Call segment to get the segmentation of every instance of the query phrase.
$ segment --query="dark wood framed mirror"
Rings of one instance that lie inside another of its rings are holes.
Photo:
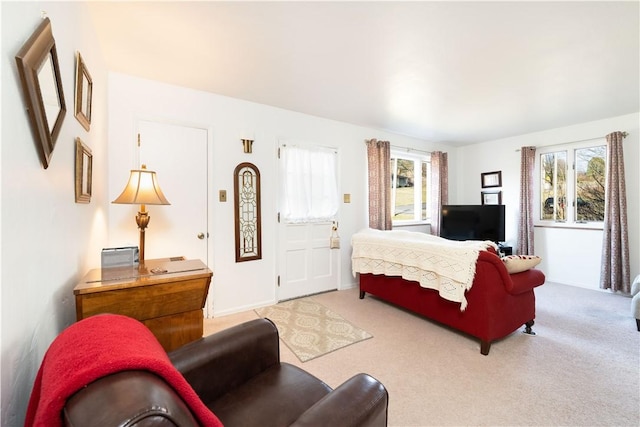
[[[16,60],[21,81],[30,121],[36,143],[44,169],[48,168],[56,140],[60,132],[66,109],[56,47],[52,32],[50,19],[45,18],[35,31],[25,43],[16,56]]]

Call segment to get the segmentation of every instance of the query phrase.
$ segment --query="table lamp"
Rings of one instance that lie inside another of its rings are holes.
[[[143,164],[139,170],[131,170],[129,180],[126,186],[120,195],[111,203],[120,204],[140,204],[140,209],[136,217],[136,222],[139,229],[139,259],[140,265],[144,265],[145,243],[145,231],[150,219],[144,205],[170,205],[159,186],[155,171],[146,170],[146,165]]]

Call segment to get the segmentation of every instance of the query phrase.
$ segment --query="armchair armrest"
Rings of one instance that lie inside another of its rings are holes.
[[[103,377],[82,388],[75,394],[67,400],[62,412],[62,426],[72,427],[77,426],[92,427],[109,426],[162,426],[177,425],[185,427],[195,427],[199,425],[189,408],[173,388],[162,379],[153,373],[146,371],[131,370],[123,371]]]
[[[214,400],[229,390],[236,387],[270,367],[279,363],[280,358],[278,333],[274,324],[268,319],[256,319],[227,329],[212,335],[197,340],[169,353],[169,358],[174,365],[183,375],[196,392],[205,402]],[[215,377],[215,381],[210,380]]]
[[[331,427],[339,425],[345,427],[370,426],[387,426],[388,393],[384,386],[374,378],[366,374],[360,373],[351,378],[331,392],[302,414],[291,426],[302,427],[308,426],[313,427],[324,426]]]

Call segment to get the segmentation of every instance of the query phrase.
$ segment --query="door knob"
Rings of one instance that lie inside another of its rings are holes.
[[[201,232],[199,234],[198,232],[197,238],[201,240],[205,238],[205,234]]]

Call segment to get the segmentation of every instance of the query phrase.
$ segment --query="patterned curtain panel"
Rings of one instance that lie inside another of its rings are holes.
[[[626,191],[623,152],[623,133],[618,131],[606,136],[608,162],[605,195],[605,207],[603,240],[600,283],[600,288],[630,293],[630,271],[627,217]]]
[[[519,207],[520,215],[518,226],[518,235],[517,254],[530,255],[534,255],[534,240],[533,211],[534,195],[533,191],[534,185],[534,179],[535,159],[536,147],[521,147],[521,166],[520,189],[520,203]]]
[[[431,234],[438,236],[440,235],[441,208],[448,203],[448,162],[447,153],[437,151],[431,153]]]
[[[385,230],[392,230],[391,205],[390,207],[391,193],[390,150],[390,145],[389,141],[379,141],[375,139],[365,141],[367,148],[368,172],[369,196],[369,227],[374,229]]]

